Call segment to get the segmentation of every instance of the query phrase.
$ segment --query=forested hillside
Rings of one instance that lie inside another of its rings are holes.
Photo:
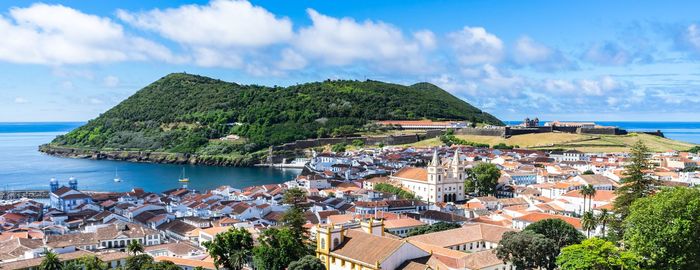
[[[372,120],[400,119],[469,120],[475,119],[480,122],[501,125],[501,121],[429,83],[421,83],[410,86],[405,86],[374,81],[329,81],[309,83],[286,87],[269,87],[253,85],[241,85],[201,76],[177,73],[168,75],[149,85],[108,111],[79,128],[65,135],[57,137],[50,145],[56,146],[108,150],[138,150],[215,155],[235,153],[249,153],[273,145],[300,139],[348,135],[367,125]],[[232,134],[239,135],[240,139],[223,141],[217,139]]]

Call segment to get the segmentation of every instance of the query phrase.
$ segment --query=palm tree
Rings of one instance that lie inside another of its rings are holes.
[[[592,193],[592,186],[588,185],[589,186],[583,186],[580,191],[580,193],[583,197],[583,211],[581,212],[586,212],[586,200],[588,196]]]
[[[599,214],[597,218],[597,222],[601,224],[601,228],[602,230],[601,232],[603,236],[607,235],[605,233],[606,226],[607,224],[613,217],[609,212],[607,209],[601,209],[601,213]]]
[[[132,240],[132,241],[128,243],[127,248],[127,252],[132,255],[136,255],[136,254],[144,252],[144,249],[142,245],[136,240]]]
[[[589,194],[589,201],[588,199],[589,205],[589,211],[593,212],[592,205],[592,201],[594,196],[596,195],[597,191],[593,186],[593,185],[588,184]]]
[[[62,265],[57,254],[51,251],[46,251],[46,254],[39,267],[40,270],[60,270],[62,269]]]
[[[597,221],[592,211],[588,211],[583,214],[582,221],[581,219],[582,228],[587,231],[587,236],[590,237],[590,231],[596,228],[597,224]]]

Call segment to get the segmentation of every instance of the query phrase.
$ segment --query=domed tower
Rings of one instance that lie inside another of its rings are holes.
[[[59,188],[59,182],[55,179],[57,178],[51,178],[50,181],[50,192],[56,192]]]
[[[78,182],[76,178],[72,177],[70,177],[69,180],[69,187],[74,190],[78,190]]]

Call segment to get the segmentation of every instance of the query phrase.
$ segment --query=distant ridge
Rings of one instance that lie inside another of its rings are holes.
[[[153,82],[105,113],[65,135],[58,137],[50,143],[51,147],[86,149],[97,151],[132,150],[230,157],[258,151],[270,146],[307,138],[347,135],[366,127],[373,120],[397,120],[420,119],[445,120],[471,120],[496,125],[503,125],[502,121],[429,83],[419,83],[409,86],[373,81],[357,81],[343,80],[306,83],[287,87],[269,87],[254,85],[240,85],[202,76],[180,73],[173,73]],[[233,140],[225,142],[217,139],[233,134]]]

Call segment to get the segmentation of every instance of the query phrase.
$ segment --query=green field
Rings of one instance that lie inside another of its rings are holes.
[[[633,133],[626,135],[588,135],[564,133],[541,133],[539,134],[530,134],[513,136],[509,138],[505,138],[493,136],[456,135],[456,137],[464,140],[492,145],[503,143],[510,145],[516,145],[522,148],[546,150],[551,149],[573,149],[585,152],[628,152],[631,145],[640,140],[646,144],[652,151],[659,152],[674,150],[684,151],[696,145],[646,134]],[[404,146],[425,147],[430,147],[442,145],[442,142],[438,138],[433,138]]]

